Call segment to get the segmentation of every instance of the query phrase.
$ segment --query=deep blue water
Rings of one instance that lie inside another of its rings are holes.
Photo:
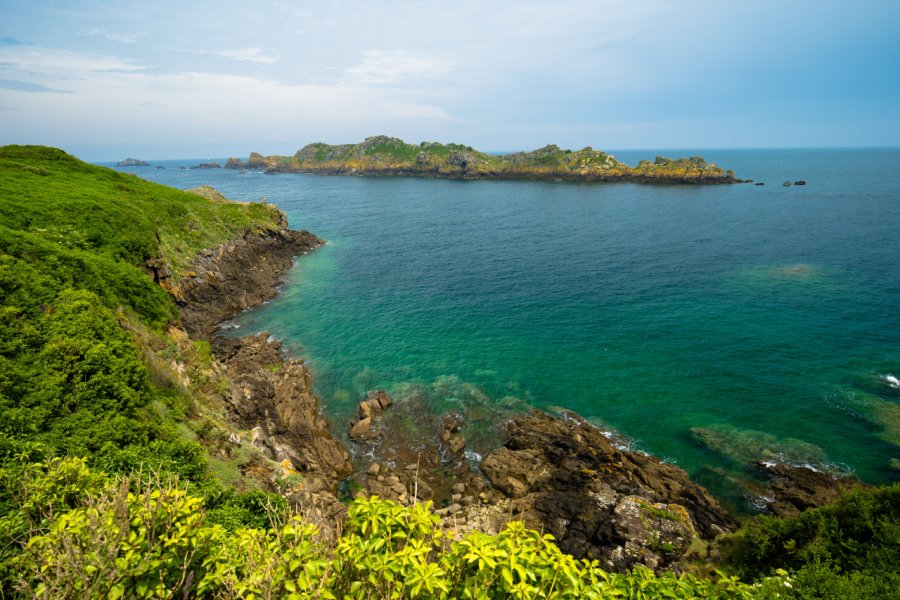
[[[741,473],[734,456],[779,456],[848,471],[874,483],[900,479],[900,393],[882,377],[900,372],[900,149],[846,150],[724,150],[659,152],[671,156],[697,154],[766,185],[665,186],[336,177],[174,169],[201,161],[161,161],[167,169],[122,169],[181,189],[209,183],[233,199],[258,200],[264,196],[287,211],[292,227],[309,229],[330,243],[298,261],[278,300],[239,317],[240,331],[268,330],[313,364],[319,390],[335,423],[343,423],[366,390],[383,386],[401,400],[414,390],[426,393],[435,409],[508,405],[570,408],[631,439],[637,447],[678,463],[701,481],[726,496],[730,485],[722,473]],[[690,433],[698,427],[715,431],[724,442],[712,450]],[[613,153],[630,165],[658,153],[629,151]],[[806,179],[807,186],[781,187],[782,180]]]

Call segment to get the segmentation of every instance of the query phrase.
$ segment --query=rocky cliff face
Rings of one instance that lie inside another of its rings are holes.
[[[185,328],[195,338],[210,339],[218,325],[241,311],[275,298],[283,274],[293,263],[295,257],[306,253],[323,244],[323,240],[306,231],[290,231],[284,223],[281,228],[256,230],[246,233],[241,237],[215,249],[204,251],[194,262],[188,272],[177,281],[173,281],[162,265],[150,266],[158,282],[170,292],[178,305]]]
[[[281,478],[294,476],[297,481],[289,487],[289,495],[300,504],[314,502],[333,515],[344,510],[333,494],[339,482],[351,474],[352,468],[346,447],[332,437],[327,421],[322,414],[319,400],[312,390],[312,376],[304,362],[285,358],[281,345],[264,334],[238,338],[215,338],[213,347],[214,355],[226,366],[230,384],[227,403],[232,420],[242,429],[251,431],[251,443],[279,465]]]
[[[281,481],[280,488],[311,517],[327,526],[345,509],[333,494],[339,482],[351,473],[348,450],[332,436],[317,397],[312,390],[312,374],[303,362],[286,358],[280,344],[265,334],[231,338],[217,335],[217,326],[241,311],[274,298],[283,275],[292,265],[295,258],[323,244],[322,240],[308,232],[289,230],[283,214],[276,227],[253,230],[217,248],[202,252],[179,280],[174,281],[167,266],[161,261],[152,261],[145,266],[158,283],[170,293],[177,303],[184,328],[192,338],[210,341],[218,369],[226,374],[227,388],[223,393],[228,419],[236,430],[248,433],[252,444],[271,461],[270,483]]]

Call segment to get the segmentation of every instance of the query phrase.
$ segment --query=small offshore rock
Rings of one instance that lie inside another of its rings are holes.
[[[795,185],[801,186],[806,185],[806,181],[804,180],[797,180],[799,181],[795,181],[794,184]]]
[[[782,187],[789,187],[793,184],[789,181],[784,181],[782,185],[784,186]]]
[[[369,416],[358,421],[350,426],[349,434],[348,434],[351,439],[359,439],[367,435],[371,430],[372,420]]]

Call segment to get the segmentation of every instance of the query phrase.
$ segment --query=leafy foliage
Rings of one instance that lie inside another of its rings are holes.
[[[41,526],[33,529],[23,552],[5,563],[10,592],[40,598],[73,597],[160,598],[186,594],[202,598],[628,598],[751,598],[755,588],[723,576],[716,582],[687,575],[656,575],[643,567],[626,574],[606,574],[595,562],[579,561],[561,552],[549,537],[513,522],[497,537],[476,533],[455,541],[437,527],[438,521],[426,503],[409,508],[376,498],[358,499],[351,504],[343,534],[332,544],[322,538],[316,526],[295,515],[285,520],[279,509],[269,513],[274,525],[266,528],[242,527],[230,532],[220,525],[209,523],[202,499],[188,494],[172,482],[112,480],[94,475],[81,463],[71,460],[47,464],[43,482],[26,495],[45,509],[68,490],[71,483],[88,486],[96,492],[61,504],[58,512],[46,514]]]
[[[892,485],[876,488],[857,488],[844,495],[834,504],[808,510],[793,518],[757,517],[748,522],[741,530],[722,541],[723,563],[746,580],[752,580],[781,569],[790,569],[794,575],[794,588],[792,593],[795,597],[886,598],[900,589],[900,482]]]

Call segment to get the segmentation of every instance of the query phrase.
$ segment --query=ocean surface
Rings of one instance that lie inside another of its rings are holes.
[[[233,199],[257,201],[263,197],[285,209],[293,228],[305,228],[328,240],[328,245],[296,261],[279,298],[234,320],[236,333],[268,331],[314,367],[318,389],[337,430],[344,431],[353,408],[369,389],[386,388],[399,401],[422,394],[435,411],[460,410],[469,415],[470,450],[483,452],[496,442],[497,415],[530,407],[571,409],[619,435],[626,444],[676,463],[735,507],[754,503],[735,483],[753,479],[752,460],[783,460],[856,475],[872,484],[900,480],[900,389],[892,388],[890,376],[900,377],[900,149],[794,150],[621,151],[613,154],[629,164],[657,155],[698,155],[766,185],[686,186],[342,177],[176,169],[202,160],[153,162],[167,167],[119,169],[181,189],[209,183]],[[783,187],[781,182],[801,179],[808,185]]]

